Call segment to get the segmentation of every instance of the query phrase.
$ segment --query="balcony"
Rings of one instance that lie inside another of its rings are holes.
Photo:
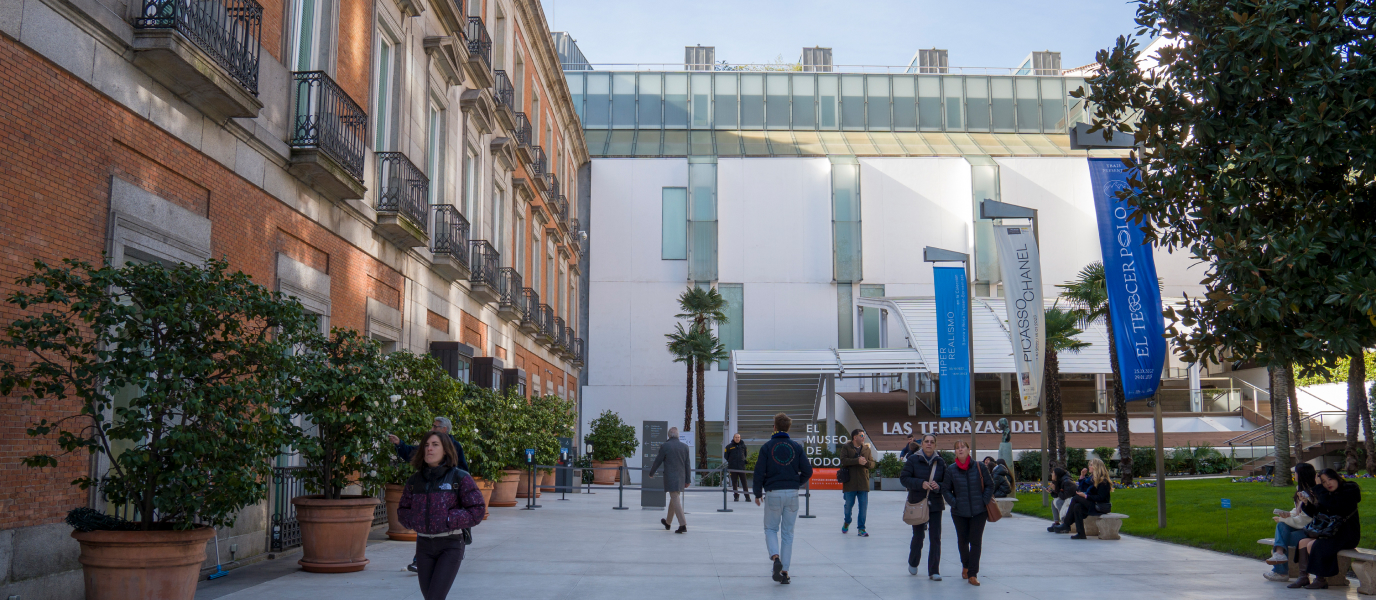
[[[296,117],[290,141],[291,151],[289,170],[294,176],[331,199],[338,200],[363,198],[366,191],[364,184],[364,144],[367,127],[367,115],[324,71],[294,72]]]
[[[448,281],[456,281],[470,277],[469,256],[469,238],[470,224],[454,205],[433,205],[434,215],[434,233],[431,244],[432,260],[432,268]]]
[[[504,129],[511,130],[515,128],[515,116],[516,112],[514,88],[505,70],[494,70],[493,96],[496,101],[496,118]]]
[[[556,196],[551,195],[548,204],[554,223],[558,225],[561,229],[567,230],[567,202],[565,197],[561,195]]]
[[[521,307],[522,311],[520,325],[520,330],[524,333],[531,336],[535,336],[540,332],[539,317],[539,313],[540,299],[538,293],[530,288],[523,288],[521,291]]]
[[[585,350],[585,344],[583,338],[573,338],[573,365],[580,367],[584,366],[586,361]]]
[[[543,176],[546,172],[546,157],[544,151],[540,146],[532,144],[529,150],[531,159],[528,166],[530,174],[537,190],[542,193],[546,192],[548,188],[548,183]]]
[[[532,161],[532,157],[530,145],[531,139],[531,126],[527,116],[522,112],[515,112],[513,118],[513,128],[512,126],[513,139],[517,145],[516,151],[520,160],[528,164]]]
[[[492,41],[481,17],[469,16],[465,34],[468,53],[468,59],[465,65],[465,69],[473,83],[473,88],[480,89],[492,87],[494,82],[491,61]]]
[[[562,354],[566,348],[565,337],[565,332],[566,328],[565,321],[560,317],[555,316],[553,320],[553,332],[552,330],[553,343],[551,349],[558,354]]]
[[[516,322],[521,319],[523,297],[522,292],[522,276],[512,267],[503,267],[499,270],[497,287],[498,295],[498,316],[506,320]]]
[[[554,322],[554,311],[547,304],[539,304],[536,317],[539,328],[536,334],[536,341],[541,344],[547,346],[551,346],[555,343]]]
[[[563,353],[569,361],[573,361],[576,355],[575,350],[575,331],[570,327],[566,327],[563,338]]]
[[[568,218],[569,226],[569,233],[568,237],[570,246],[574,249],[575,254],[581,254],[581,247],[582,241],[579,229],[580,224],[578,218]]]
[[[486,240],[471,240],[469,244],[470,272],[470,295],[481,304],[496,303],[499,299],[498,282],[500,267],[500,258],[496,249]]]
[[[559,180],[553,171],[553,168],[544,174],[546,190],[551,199],[561,194],[562,191]]]
[[[380,186],[376,205],[378,234],[402,248],[408,248],[424,246],[429,243],[428,226],[428,179],[404,154],[397,152],[379,152],[378,156],[378,179]]]
[[[258,98],[259,43],[263,14],[263,7],[253,0],[206,0],[195,2],[180,0],[144,0],[139,16],[134,19],[134,63],[147,74],[219,124],[231,118],[254,118],[264,105]]]

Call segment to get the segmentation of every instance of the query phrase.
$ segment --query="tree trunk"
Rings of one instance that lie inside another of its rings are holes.
[[[706,468],[707,446],[705,427],[705,389],[704,385],[706,365],[698,360],[697,367],[697,380],[696,384],[697,398],[698,429],[696,438],[697,442],[697,468]]]
[[[1304,445],[1303,432],[1297,398],[1297,393],[1293,367],[1286,370],[1287,384],[1287,394],[1289,405],[1289,411],[1291,423],[1291,442],[1294,449],[1294,463],[1304,462]]]
[[[1106,314],[1105,319],[1109,342],[1109,355],[1114,381],[1112,392],[1118,439],[1119,461],[1119,472],[1120,480],[1125,484],[1131,484],[1133,480],[1133,466],[1130,425],[1127,410],[1124,388],[1117,358],[1116,343],[1111,316]]]
[[[1344,448],[1345,464],[1344,469],[1349,477],[1355,475],[1361,467],[1358,460],[1358,429],[1361,419],[1361,413],[1360,406],[1366,402],[1363,388],[1365,376],[1364,357],[1359,353],[1352,357],[1349,367],[1345,449]]]
[[[684,432],[692,432],[691,428],[693,409],[693,393],[694,387],[693,383],[694,367],[694,362],[691,357],[686,363],[686,388],[685,411]]]
[[[1064,418],[1064,406],[1058,379],[1059,371],[1059,365],[1057,353],[1049,347],[1046,351],[1044,375],[1044,388],[1046,397],[1049,452],[1053,466],[1067,468],[1068,462],[1068,452],[1065,439]]]
[[[1059,454],[1057,450],[1057,439],[1053,425],[1057,408],[1050,388],[1051,376],[1051,365],[1049,357],[1051,353],[1048,349],[1047,354],[1048,358],[1044,362],[1042,401],[1045,414],[1047,431],[1045,432],[1047,439],[1046,454],[1042,459],[1053,468],[1057,466],[1057,458]]]
[[[1271,392],[1270,396],[1271,404],[1273,440],[1276,458],[1271,484],[1277,487],[1289,487],[1292,482],[1290,470],[1291,466],[1288,420],[1286,406],[1288,402],[1288,365],[1270,368]]]
[[[1369,401],[1371,396],[1363,389],[1359,404],[1360,412],[1359,416],[1362,424],[1365,452],[1365,467],[1369,475],[1376,475],[1376,438],[1373,437],[1372,420]],[[1376,386],[1372,386],[1372,393],[1376,395]],[[1365,365],[1362,370],[1365,371]]]

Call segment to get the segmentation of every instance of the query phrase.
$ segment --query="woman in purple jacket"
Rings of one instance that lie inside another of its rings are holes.
[[[457,462],[457,452],[446,435],[431,431],[424,436],[411,461],[418,472],[408,479],[398,506],[398,519],[402,525],[417,532],[417,562],[420,587],[425,600],[440,600],[447,596],[464,556],[465,546],[463,531],[481,522],[485,512],[485,504],[475,482],[467,472],[454,466]]]

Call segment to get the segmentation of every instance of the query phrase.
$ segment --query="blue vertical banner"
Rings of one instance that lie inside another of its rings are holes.
[[[1090,158],[1089,164],[1106,280],[1109,306],[1116,346],[1118,364],[1127,401],[1147,399],[1155,395],[1162,373],[1166,352],[1162,306],[1152,246],[1145,243],[1141,225],[1130,220],[1134,209],[1116,195],[1119,191],[1132,188],[1128,181],[1137,169],[1127,166],[1119,158]]]
[[[939,400],[940,418],[971,417],[971,370],[969,348],[969,302],[965,267],[934,267],[939,373]]]

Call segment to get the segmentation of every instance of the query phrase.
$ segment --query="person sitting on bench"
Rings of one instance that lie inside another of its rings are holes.
[[[1068,524],[1063,528],[1063,524],[1067,519],[1071,503],[1070,500],[1075,497],[1078,490],[1074,481],[1066,470],[1060,467],[1055,467],[1049,489],[1050,493],[1054,496],[1053,507],[1053,525],[1047,528],[1047,531],[1055,533],[1068,531]]]
[[[1319,482],[1325,493],[1307,493],[1301,495],[1304,513],[1316,519],[1310,529],[1318,526],[1322,516],[1337,520],[1336,528],[1331,530],[1332,535],[1327,537],[1308,537],[1299,541],[1297,549],[1299,563],[1304,574],[1287,588],[1328,589],[1327,578],[1339,575],[1338,556],[1339,551],[1356,548],[1361,536],[1361,526],[1357,508],[1361,498],[1361,490],[1357,483],[1344,480],[1334,469],[1328,468],[1321,472]]]
[[[1275,532],[1275,543],[1273,555],[1265,562],[1274,566],[1264,574],[1264,578],[1271,581],[1284,582],[1289,580],[1288,569],[1289,558],[1286,551],[1287,547],[1297,546],[1298,542],[1308,537],[1303,529],[1313,518],[1303,513],[1303,504],[1300,500],[1300,492],[1316,494],[1315,468],[1310,463],[1300,463],[1293,468],[1296,479],[1296,492],[1293,497],[1294,508],[1288,512],[1277,510],[1273,519],[1276,523]]]
[[[1071,515],[1076,528],[1076,534],[1070,539],[1087,539],[1084,521],[1085,517],[1102,515],[1111,512],[1111,494],[1113,486],[1104,463],[1098,457],[1089,461],[1089,472],[1092,482],[1092,488],[1087,492],[1077,492],[1075,497],[1071,499]],[[1068,526],[1063,525],[1063,531],[1068,530]]]

